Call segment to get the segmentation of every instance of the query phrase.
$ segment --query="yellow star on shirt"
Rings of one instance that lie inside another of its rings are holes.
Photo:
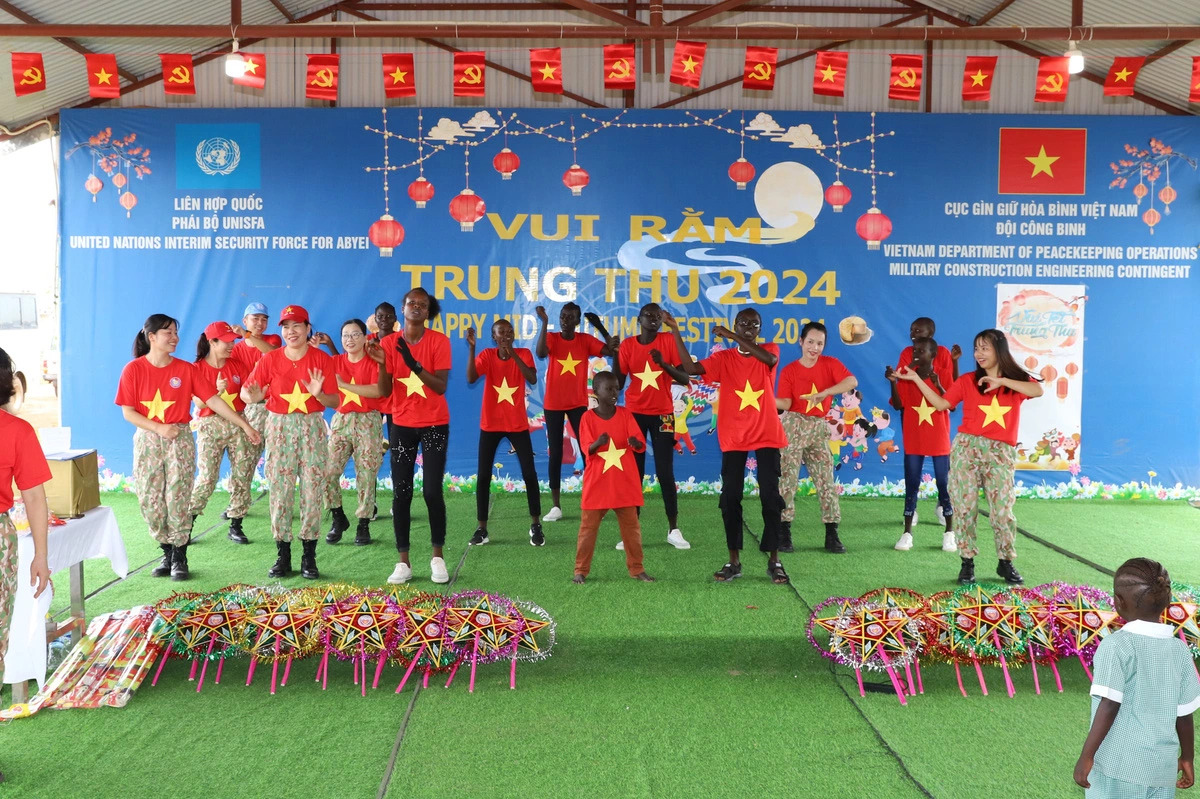
[[[402,84],[406,82],[405,78],[408,73],[397,68],[390,76],[393,80],[393,84]]]
[[[735,394],[741,401],[739,411],[751,406],[755,409],[761,411],[761,407],[759,399],[766,389],[754,391],[752,388],[749,380],[747,379],[743,390],[735,390]]]
[[[837,71],[831,66],[827,65],[821,72],[822,78],[822,82],[834,82],[834,78],[837,74]]]
[[[807,404],[806,413],[810,412],[815,408],[820,408],[823,402],[815,402],[811,400],[806,400]],[[810,391],[807,393],[810,395],[815,395],[818,391],[814,381],[811,385]]]
[[[497,403],[506,402],[515,407],[514,394],[519,386],[509,386],[507,382],[507,377],[503,377],[501,385],[493,386],[497,393]]]
[[[236,411],[235,401],[238,396],[238,394],[225,391],[218,395],[231,409]]]
[[[288,402],[288,407],[285,413],[289,414],[298,411],[303,412],[307,410],[307,401],[311,398],[311,394],[302,390],[297,380],[290,394],[281,394],[280,397]]]
[[[972,86],[983,86],[984,82],[988,76],[987,74],[980,69],[974,75],[970,75],[972,82]]]
[[[555,68],[547,63],[539,70],[541,72],[543,80],[553,80],[555,77]]]
[[[1034,167],[1030,177],[1034,177],[1040,173],[1044,173],[1053,178],[1052,164],[1057,161],[1060,157],[1047,155],[1045,147],[1041,146],[1040,151],[1038,155],[1025,157]]]
[[[696,61],[689,55],[682,63],[685,72],[695,72],[695,67],[700,63]]]
[[[932,406],[928,405],[926,399],[922,397],[920,406],[912,406],[911,410],[915,411],[919,418],[918,425],[925,424],[933,425],[932,416],[936,409]]]
[[[161,390],[157,389],[153,399],[149,401],[140,401],[147,409],[146,415],[148,419],[153,420],[156,418],[160,421],[165,423],[165,411],[174,404],[174,401],[164,401],[161,396]]]
[[[623,471],[622,457],[626,452],[627,448],[617,448],[614,441],[610,440],[608,449],[599,451],[597,453],[604,461],[604,465],[602,474],[607,472],[610,468],[615,467]]]
[[[984,427],[993,423],[998,424],[1001,428],[1006,429],[1006,425],[1005,418],[1006,414],[1012,410],[1012,406],[1003,406],[998,403],[998,397],[993,395],[990,404],[977,406],[985,415],[985,419],[982,426]]]
[[[1122,69],[1115,74],[1114,78],[1114,82],[1119,81],[1126,81],[1128,77],[1132,72],[1122,67]]]
[[[640,390],[644,391],[648,388],[658,389],[658,378],[663,374],[663,370],[657,370],[651,369],[650,362],[647,361],[642,372],[632,375],[638,378],[642,381]]]
[[[112,74],[108,72],[102,67],[100,71],[94,74],[97,80],[97,84],[102,84],[111,85],[111,80]]]
[[[575,375],[577,374],[576,369],[577,366],[583,362],[580,360],[574,359],[573,354],[568,353],[567,358],[557,360],[561,367],[560,375],[569,373]]]
[[[360,395],[348,389],[339,386],[339,391],[343,396],[342,405],[356,404],[363,408]],[[353,376],[349,382],[351,386],[355,384]]]
[[[425,390],[425,385],[418,375],[410,372],[408,376],[395,380],[406,387],[407,392],[406,396],[410,397],[414,395],[418,395],[422,397],[427,397]]]

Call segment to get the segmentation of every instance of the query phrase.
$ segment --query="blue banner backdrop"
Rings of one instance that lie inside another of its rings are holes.
[[[1191,398],[1200,390],[1200,364],[1191,351],[1200,290],[1190,271],[1198,256],[1200,121],[1188,118],[883,114],[791,112],[575,111],[390,108],[317,110],[67,110],[62,113],[61,230],[64,419],[77,446],[96,446],[114,471],[131,472],[131,431],[111,402],[134,335],[148,313],[165,312],[182,319],[180,356],[189,358],[200,330],[216,318],[236,322],[248,300],[264,301],[275,315],[287,303],[300,303],[336,342],[340,324],[423,284],[442,299],[440,326],[453,341],[451,473],[473,474],[481,392],[465,381],[466,327],[486,333],[497,316],[514,320],[521,346],[534,347],[537,304],[546,305],[552,321],[570,298],[600,315],[618,337],[634,335],[638,308],[653,299],[681,318],[692,352],[702,358],[716,345],[710,331],[748,303],[761,309],[764,337],[782,346],[782,364],[797,358],[799,326],[810,317],[830,325],[828,351],[859,377],[861,397],[843,397],[831,430],[843,480],[901,479],[900,458],[884,459],[901,439],[883,373],[908,343],[909,322],[921,314],[935,318],[939,343],[963,346],[962,370],[970,370],[973,334],[999,324],[1026,333],[1019,358],[1039,373],[1042,358],[1057,364],[1041,404],[1062,403],[1063,417],[1021,447],[1041,472],[1023,477],[1056,481],[1078,473],[1109,482],[1144,479],[1153,470],[1162,484],[1200,485],[1200,440]],[[678,403],[698,452],[678,458],[679,479],[715,480],[720,463],[708,388],[695,385]],[[368,228],[387,213],[401,223],[405,235],[388,258],[368,237]],[[1081,364],[1055,353],[1080,351],[1070,307],[1086,303],[1088,326]],[[1047,348],[1017,316],[1026,297],[1034,297]],[[1083,289],[1048,309],[1040,284]],[[541,389],[531,391],[528,416],[540,427]],[[1083,384],[1082,404],[1061,402]],[[535,433],[545,480],[544,438]]]

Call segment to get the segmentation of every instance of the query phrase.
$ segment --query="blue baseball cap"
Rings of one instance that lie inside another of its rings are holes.
[[[246,306],[243,317],[253,315],[260,315],[269,316],[267,306],[260,302],[252,302]]]

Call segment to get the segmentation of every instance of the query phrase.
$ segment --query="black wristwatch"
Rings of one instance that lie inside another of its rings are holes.
[[[420,363],[416,363],[410,370],[414,374],[418,376],[423,373],[424,370]]]

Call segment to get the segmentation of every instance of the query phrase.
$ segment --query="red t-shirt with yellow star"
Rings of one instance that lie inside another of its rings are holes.
[[[899,380],[896,387],[901,404],[903,443],[903,450],[905,454],[928,456],[948,455],[950,451],[949,418],[949,411],[938,411],[930,405],[917,385],[907,380]],[[933,387],[934,383],[932,376],[924,382]]]
[[[644,345],[635,337],[626,338],[621,342],[618,352],[619,370],[626,375],[625,406],[632,413],[651,415],[673,414],[673,398],[671,393],[672,377],[652,360],[650,353],[656,349],[661,353],[663,363],[679,367],[681,363],[672,333],[660,332],[650,344]]]
[[[706,382],[719,383],[718,398],[717,432],[721,451],[752,451],[762,448],[784,448],[787,444],[787,438],[775,405],[774,383],[776,370],[750,355],[743,355],[734,347],[716,352],[698,363],[704,368]],[[776,344],[762,344],[764,350],[778,357],[779,349]]]
[[[984,394],[979,391],[974,370],[960,376],[942,396],[954,409],[959,403],[963,403],[963,418],[957,432],[989,438],[1015,446],[1017,441],[1019,423],[1020,405],[1027,397],[1021,393],[1002,388]]]
[[[215,394],[215,386],[207,385],[200,379],[192,363],[175,358],[165,367],[156,367],[145,357],[138,357],[126,364],[122,371],[114,404],[121,406],[128,406],[153,421],[168,424],[189,424],[191,419],[190,408],[193,394],[204,403]]]
[[[259,385],[267,392],[266,407],[269,412],[285,415],[292,413],[322,413],[326,407],[306,389],[310,370],[318,370],[323,374],[322,393],[338,395],[332,357],[313,346],[308,346],[306,352],[299,360],[293,361],[287,357],[287,351],[284,347],[264,354],[252,371],[246,382]]]
[[[235,412],[240,413],[244,410],[245,404],[240,397],[240,390],[251,371],[252,365],[244,360],[235,350],[222,367],[218,369],[208,364],[204,358],[194,363],[198,381],[226,402]],[[205,418],[216,414],[206,405],[200,405],[198,417]],[[218,393],[216,386],[218,375],[223,376],[227,382],[225,393]]]
[[[589,359],[600,354],[604,347],[603,342],[589,334],[576,332],[571,340],[567,340],[559,333],[548,333],[546,339],[548,357],[543,404],[545,410],[565,411],[587,406],[587,384]]]
[[[507,360],[501,360],[498,356],[498,349],[493,347],[476,354],[475,363],[476,372],[484,379],[484,394],[481,406],[481,429],[490,432],[513,432],[528,431],[529,423],[525,407],[525,379],[514,359],[519,358],[529,367],[534,368],[533,353],[528,348],[513,348],[514,357]]]
[[[608,433],[610,441],[595,454],[587,455],[582,486],[581,508],[587,510],[603,510],[626,507],[638,507],[644,504],[643,492],[633,449],[628,443],[630,436],[634,436],[645,448],[645,440],[631,412],[618,405],[611,419],[604,420],[593,410],[585,411],[581,420],[580,441],[583,452],[587,453],[592,443],[604,433]]]
[[[356,363],[350,361],[348,354],[343,353],[333,358],[334,370],[336,376],[346,383],[353,383],[357,385],[376,385],[378,380],[378,364],[365,355]],[[341,401],[336,411],[343,414],[360,413],[378,410],[380,399],[363,397],[346,389],[338,388]]]
[[[832,405],[833,397],[827,397],[820,403],[815,404],[799,398],[826,389],[839,383],[852,374],[835,356],[818,356],[817,363],[811,367],[805,367],[799,359],[789,364],[780,372],[778,391],[775,395],[781,399],[791,399],[792,404],[789,412],[796,412],[815,417],[824,417]]]
[[[0,513],[6,513],[12,508],[14,499],[12,487],[14,483],[22,491],[34,488],[51,480],[52,476],[41,446],[35,432],[29,423],[0,409]]]
[[[393,379],[392,394],[381,403],[381,410],[391,415],[394,424],[405,427],[419,428],[449,424],[450,416],[445,396],[434,391],[409,369],[396,347],[397,338],[403,333],[395,332],[384,337],[379,343],[385,354],[385,368]],[[408,345],[415,360],[426,370],[435,372],[452,368],[450,338],[439,332],[426,328],[419,342]]]
[[[233,350],[233,355],[238,357],[252,366],[256,364],[263,357],[264,353],[243,338],[235,343]],[[282,338],[278,335],[272,334],[265,334],[260,337],[263,341],[277,348],[283,347]]]
[[[938,345],[933,364],[933,370],[938,376],[943,386],[950,386],[953,381],[953,362],[950,351],[946,347]],[[896,368],[897,372],[912,362],[913,348],[911,345],[901,351]]]

